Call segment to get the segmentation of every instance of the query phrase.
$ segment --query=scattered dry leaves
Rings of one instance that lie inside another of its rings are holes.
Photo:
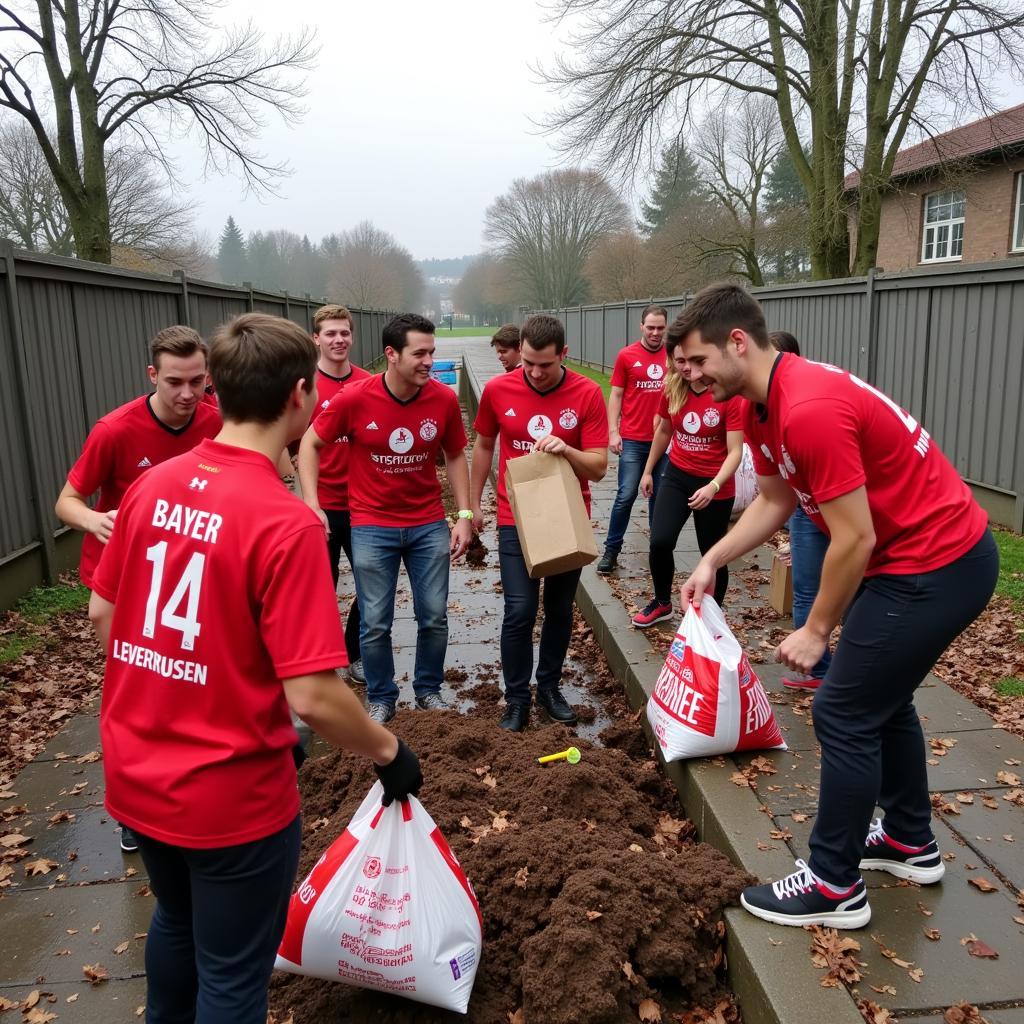
[[[988,879],[980,876],[974,877],[968,879],[969,884],[973,886],[983,893],[989,893],[998,891],[998,887]]]
[[[947,1024],[988,1024],[976,1006],[965,1002],[961,1002],[947,1009],[942,1017]]]
[[[890,1011],[867,999],[858,999],[856,1005],[864,1020],[870,1024],[896,1024],[897,1020]]]
[[[841,984],[852,985],[861,980],[860,968],[865,965],[854,955],[862,950],[860,944],[850,936],[842,935],[835,929],[812,926],[810,930],[812,938],[811,953],[811,960],[815,967],[828,970],[820,984],[824,987],[837,987]]]
[[[659,1005],[654,999],[646,998],[640,1002],[638,1009],[639,1020],[645,1024],[658,1024],[662,1019],[662,1013]]]
[[[97,986],[108,980],[109,976],[109,972],[100,963],[92,965],[83,965],[83,974],[92,986]]]

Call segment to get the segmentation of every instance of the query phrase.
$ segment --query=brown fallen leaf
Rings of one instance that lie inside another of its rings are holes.
[[[970,955],[980,958],[991,959],[998,959],[1000,954],[978,938],[967,943],[966,947]]]
[[[933,916],[934,912],[928,908],[922,903],[918,901],[917,906],[919,910],[924,916],[928,917]]]
[[[896,1024],[896,1019],[889,1010],[881,1007],[876,1003],[865,999],[858,999],[856,1005],[864,1020],[869,1024]]]
[[[771,839],[780,840],[788,840],[794,838],[792,833],[788,828],[785,827],[781,828],[770,830],[769,835]]]
[[[45,1024],[56,1019],[58,1015],[47,1011],[42,1008],[37,1006],[27,1012],[23,1018],[21,1024]]]
[[[599,911],[590,910],[586,912],[587,920],[591,922],[603,917],[603,913]]]
[[[860,952],[861,946],[856,940],[848,936],[841,936],[836,929],[813,926],[809,929],[812,937],[811,954],[811,961],[818,969],[827,969],[827,973],[820,983],[824,987],[837,987],[841,984],[849,985],[856,984],[862,977],[859,968],[864,965],[853,955]]]
[[[629,982],[633,984],[637,984],[638,980],[635,975],[632,965],[628,960],[620,964],[622,972]]]
[[[932,927],[932,928],[923,928],[924,935],[929,939],[933,941],[939,941],[941,938],[941,933],[939,929]]]
[[[519,1008],[514,1011],[507,1012],[508,1024],[523,1024],[523,1012],[522,1008]]]
[[[792,812],[791,815],[792,820],[796,823],[803,823],[810,819],[807,814],[798,812]]]
[[[528,866],[524,866],[516,872],[514,883],[517,888],[526,888],[528,883],[529,871]]]
[[[981,1014],[977,1007],[972,1004],[962,1002],[947,1009],[943,1015],[943,1019],[946,1024],[987,1024],[986,1020]]]
[[[83,755],[76,759],[76,763],[83,764],[93,763],[99,761],[102,755],[99,751],[93,750]]]
[[[629,844],[628,851],[636,853],[643,853],[643,847],[635,843]]]
[[[1020,776],[1012,772],[1004,770],[999,770],[996,775],[997,781],[1008,786],[1021,786],[1021,781]]]
[[[998,887],[986,878],[980,876],[967,879],[970,884],[982,892],[987,893],[998,891]]]
[[[646,1024],[658,1024],[662,1019],[662,1013],[659,1004],[651,998],[645,998],[639,1003],[638,1012],[640,1021]]]
[[[908,969],[908,976],[916,983],[921,983],[924,976],[924,972],[922,968]]]
[[[97,934],[101,929],[101,923],[97,922],[90,930],[92,934]]]
[[[109,971],[98,963],[93,965],[83,965],[83,974],[92,986],[96,986],[108,980],[109,976]]]
[[[55,868],[59,867],[59,863],[45,858],[39,858],[35,860],[26,862],[25,864],[26,876],[33,877],[48,873]]]
[[[888,994],[893,996],[897,995],[897,990],[892,984],[886,984],[881,986],[870,985],[869,987],[876,992],[880,994]]]
[[[66,1003],[72,1003],[77,1001],[79,997],[79,993],[76,992],[70,995],[66,999]]]
[[[0,837],[0,847],[11,849],[30,841],[31,837],[15,832]]]
[[[129,947],[130,943],[127,940],[114,947],[113,952],[116,956],[124,953]]]
[[[956,799],[961,803],[967,805],[973,804],[974,800],[974,794],[966,792],[956,792]]]

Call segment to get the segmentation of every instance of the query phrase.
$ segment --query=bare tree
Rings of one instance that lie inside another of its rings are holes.
[[[204,147],[208,167],[220,170],[230,163],[239,167],[251,187],[267,187],[286,168],[269,162],[252,146],[268,110],[277,110],[288,122],[300,115],[302,90],[294,75],[311,67],[316,52],[309,32],[268,45],[252,25],[225,31],[216,24],[217,0],[78,0],[62,3],[39,0],[29,7],[0,2],[0,28],[6,43],[0,54],[0,104],[23,118],[33,132],[63,200],[79,257],[109,263],[111,256],[111,214],[106,152],[113,141],[131,139],[154,156],[161,154],[161,130],[196,132]],[[42,79],[48,87],[38,93],[33,86]]]
[[[361,308],[412,310],[418,307],[424,288],[423,278],[411,255],[388,233],[376,227],[369,221],[363,221],[353,229],[324,239],[322,246],[330,261],[329,290],[343,300]]]
[[[470,263],[453,289],[452,298],[456,312],[468,314],[488,323],[500,322],[515,319],[517,300],[513,275],[503,261],[499,260],[488,254],[481,254]]]
[[[664,126],[674,131],[709,95],[741,92],[765,95],[774,101],[786,143],[808,199],[812,274],[817,278],[848,276],[850,268],[848,212],[843,185],[848,157],[855,148],[862,149],[854,272],[865,272],[876,260],[881,202],[897,154],[914,124],[927,131],[926,117],[918,116],[933,99],[955,108],[992,109],[988,73],[1002,66],[1024,72],[1024,6],[1017,0],[815,0],[555,0],[556,15],[580,20],[572,41],[579,57],[558,59],[546,78],[568,98],[548,121],[569,153],[593,157],[595,148],[606,164],[632,170],[652,162]],[[810,151],[804,150],[800,126],[809,125]]]
[[[553,308],[580,303],[587,297],[587,283],[583,268],[597,240],[607,233],[626,230],[630,220],[627,209],[605,178],[595,171],[569,169],[549,172],[532,179],[516,179],[507,193],[495,200],[486,212],[485,236],[496,254],[506,262],[522,287],[528,302],[541,308]]]
[[[70,216],[34,133],[24,122],[6,119],[0,123],[0,232],[27,249],[73,257],[76,252]],[[106,174],[109,196],[111,245],[135,251],[146,257],[166,260],[178,265],[175,255],[185,258],[193,249],[193,225],[190,205],[172,201],[147,153],[118,146],[107,151]]]

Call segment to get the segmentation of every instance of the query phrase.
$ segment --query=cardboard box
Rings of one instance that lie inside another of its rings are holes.
[[[506,488],[529,575],[535,579],[580,568],[599,557],[593,530],[583,499],[579,480],[565,458],[544,452],[533,452],[524,456],[507,460],[506,466]]]
[[[789,614],[792,610],[793,591],[792,584],[792,566],[776,555],[773,560],[770,576],[769,591],[769,603],[779,614]]]

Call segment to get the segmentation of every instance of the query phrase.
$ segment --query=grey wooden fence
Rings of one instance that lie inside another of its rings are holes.
[[[883,390],[923,422],[996,521],[1024,533],[1024,260],[892,273],[871,272],[867,277],[753,289],[765,310],[769,329],[792,331],[807,356],[843,366]],[[549,310],[565,323],[570,357],[610,371],[619,348],[639,337],[640,313],[651,300],[632,300],[622,303]],[[670,320],[686,306],[687,295],[657,301],[668,309]]]
[[[129,272],[94,264],[21,252],[0,241],[0,513],[0,609],[37,582],[52,580],[58,571],[75,564],[77,545],[53,515],[53,504],[92,424],[103,414],[147,389],[148,342],[158,329],[177,323],[189,324],[205,336],[231,317],[254,309],[283,316],[308,329],[320,300],[190,279]],[[352,360],[366,366],[382,355],[380,336],[389,312],[353,309],[355,334]]]

